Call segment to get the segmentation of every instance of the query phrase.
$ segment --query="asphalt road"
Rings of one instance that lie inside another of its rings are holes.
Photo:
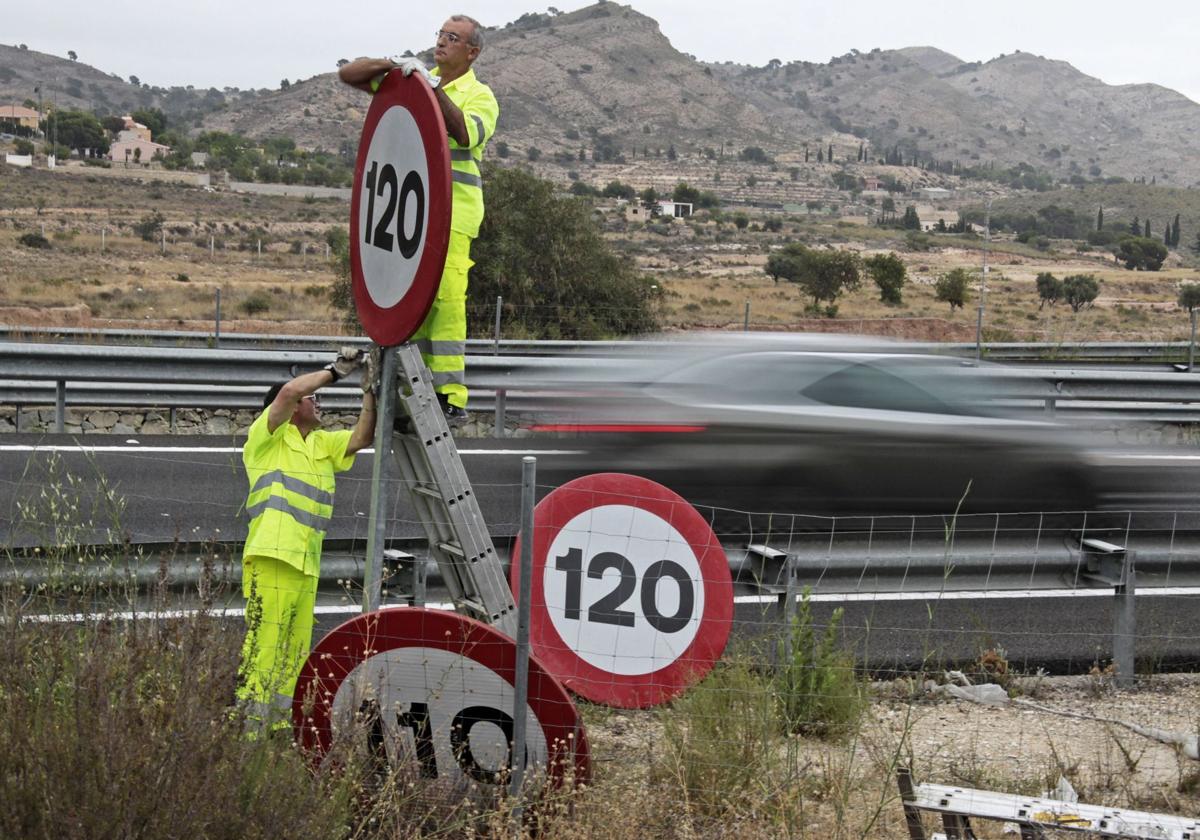
[[[235,541],[244,535],[245,523],[241,509],[246,490],[238,440],[182,437],[142,438],[87,437],[80,442],[66,437],[5,435],[0,444],[0,537],[6,545],[43,544],[58,523],[93,518],[91,533],[69,532],[70,539],[105,541],[108,528],[136,543]],[[871,582],[858,581],[847,601],[823,600],[813,607],[820,621],[842,606],[844,638],[877,670],[970,661],[984,648],[1003,647],[1014,664],[1030,672],[1040,666],[1054,672],[1082,672],[1111,655],[1112,595],[1072,583],[1059,592],[1021,593],[1019,575],[1006,579],[989,579],[984,590],[939,596],[928,580],[910,582],[901,593],[871,594]],[[1185,450],[1169,455],[1106,453],[1103,460],[1111,507],[1158,511],[1140,518],[1166,530],[1193,525],[1200,484],[1200,462]],[[1187,587],[1170,594],[1153,586],[1191,584],[1178,577],[1148,577],[1138,595],[1138,658],[1157,667],[1195,668],[1200,662],[1200,592]],[[541,464],[559,451],[551,441],[460,440],[460,453],[492,534],[499,545],[518,531],[521,457],[534,454]],[[354,469],[340,477],[331,541],[366,541],[372,457],[360,455]],[[736,609],[735,644],[779,632],[777,606],[759,600],[743,586]],[[389,514],[389,537],[401,540],[424,537],[397,484],[387,496],[396,500]],[[111,517],[94,503],[107,485],[121,501],[119,513]],[[349,605],[340,612],[321,612],[317,636],[351,615]],[[55,514],[75,496],[84,501],[79,510]],[[336,609],[339,596],[324,596],[325,609]]]

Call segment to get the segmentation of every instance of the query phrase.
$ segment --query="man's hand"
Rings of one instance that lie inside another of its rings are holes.
[[[323,368],[333,374],[333,381],[336,382],[360,368],[363,363],[364,352],[361,348],[347,347],[341,347],[334,361]]]
[[[361,380],[361,384],[364,394],[375,393],[378,385],[378,379],[380,371],[380,349],[374,345],[365,355]]]
[[[440,78],[434,75],[417,59],[413,57],[400,59],[396,66],[406,78],[415,72],[424,79],[432,88],[436,88],[440,82]]]

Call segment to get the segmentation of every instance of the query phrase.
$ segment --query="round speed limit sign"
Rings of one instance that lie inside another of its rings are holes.
[[[535,508],[531,613],[531,640],[534,654],[568,689],[589,700],[625,708],[647,707],[667,701],[703,677],[722,654],[730,632],[733,609],[732,583],[727,558],[714,533],[697,511],[673,491],[647,479],[623,474],[596,474],[573,480],[549,493]],[[512,564],[512,591],[519,591],[519,564]],[[519,543],[512,554],[519,558]]]
[[[437,293],[448,247],[451,215],[450,159],[443,118],[433,91],[421,79],[394,71],[388,74],[375,94],[365,120],[356,163],[351,206],[350,241],[352,288],[358,316],[369,336],[379,345],[392,346],[405,342],[422,323]]]
[[[455,613],[419,608],[389,608],[358,616],[334,629],[314,647],[299,676],[293,700],[293,721],[298,741],[317,764],[325,756],[338,734],[353,734],[359,726],[369,748],[395,768],[410,769],[414,776],[460,784],[501,785],[513,768],[514,706],[517,651],[513,640],[496,629]],[[563,686],[531,658],[525,714],[526,742],[523,765],[547,774],[554,785],[571,778],[581,783],[590,778],[587,738],[575,707]]]

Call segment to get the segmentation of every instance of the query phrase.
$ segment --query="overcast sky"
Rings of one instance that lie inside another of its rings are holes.
[[[632,7],[655,20],[675,48],[705,61],[731,61],[761,66],[771,59],[821,61],[857,49],[935,46],[970,62],[1020,50],[1067,62],[1109,84],[1154,82],[1200,101],[1200,62],[1195,60],[1195,40],[1200,30],[1200,4],[1191,0],[1161,0],[1143,5],[1122,0],[1010,0],[998,3],[931,0],[915,3],[880,0],[803,3],[789,0],[635,0]],[[0,43],[24,43],[33,49],[62,56],[74,49],[80,60],[105,71],[160,86],[274,88],[285,78],[293,81],[333,70],[339,58],[417,51],[432,45],[432,34],[450,12],[469,13],[488,26],[501,26],[527,12],[543,12],[549,7],[519,0],[476,0],[459,5],[402,0],[378,3],[318,3],[311,0],[167,0],[158,4],[137,0],[58,0],[46,7],[31,2],[9,4],[1,22]],[[563,2],[555,7],[569,12],[591,3]]]

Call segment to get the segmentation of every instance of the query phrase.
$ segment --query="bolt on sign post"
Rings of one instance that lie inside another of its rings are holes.
[[[433,91],[415,75],[405,77],[395,70],[387,75],[373,98],[364,122],[355,169],[350,222],[350,246],[352,289],[357,313],[368,335],[382,347],[396,346],[406,341],[422,323],[436,295],[448,247],[451,213],[450,159],[443,119]]]
[[[732,583],[726,555],[707,521],[685,500],[664,486],[637,476],[610,473],[585,476],[556,488],[539,503],[534,513],[533,570],[531,576],[531,653],[571,691],[591,701],[626,708],[645,708],[670,700],[704,677],[723,653],[730,632],[733,612]],[[519,567],[513,563],[510,583],[514,592],[519,591]],[[520,556],[519,540],[512,556]]]
[[[295,737],[315,766],[321,763],[337,740],[354,735],[357,726],[375,754],[395,770],[458,789],[464,786],[499,791],[513,772],[514,707],[517,649],[512,638],[481,622],[454,613],[423,608],[399,608],[359,615],[336,628],[313,648],[299,676],[292,705]],[[590,759],[585,730],[568,692],[533,658],[528,660],[528,690],[525,719],[526,743],[522,765],[527,780],[540,773],[553,785],[590,780]]]

